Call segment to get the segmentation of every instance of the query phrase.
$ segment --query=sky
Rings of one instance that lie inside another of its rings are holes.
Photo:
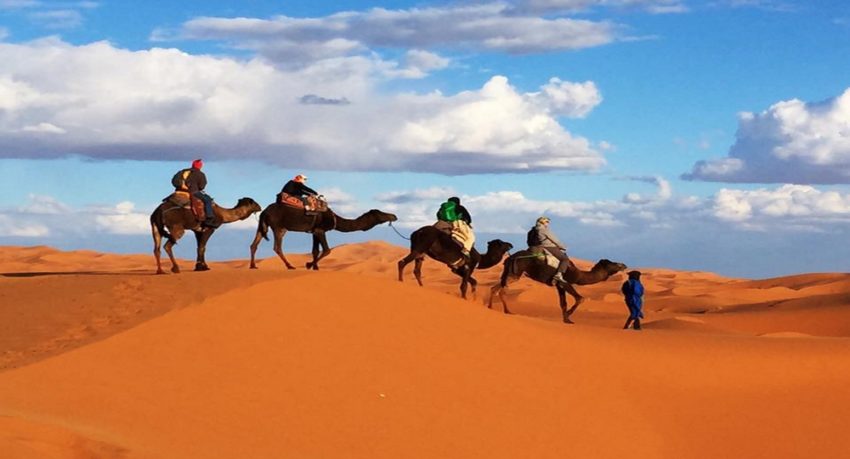
[[[266,206],[289,178],[303,172],[340,215],[354,217],[373,207],[399,215],[395,229],[404,235],[432,222],[439,203],[456,194],[471,213],[479,244],[497,237],[523,247],[527,230],[544,214],[573,257],[593,260],[607,258],[638,267],[709,271],[731,276],[762,278],[805,272],[845,272],[850,264],[850,3],[834,0],[554,0],[444,1],[84,1],[0,0],[0,245],[36,245],[126,253],[151,252],[149,214],[171,190],[170,176],[196,158],[204,158],[209,193],[225,208],[247,195]],[[254,218],[220,228],[207,247],[208,259],[246,258],[257,222]],[[402,246],[408,242],[386,225],[364,233],[331,233],[332,245],[378,239]],[[285,238],[287,252],[305,252],[310,235],[294,233]],[[194,257],[194,238],[186,238],[175,248],[179,257]],[[274,255],[266,242],[258,256]]]

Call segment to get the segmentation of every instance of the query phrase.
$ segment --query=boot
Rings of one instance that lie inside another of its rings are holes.
[[[635,319],[634,322],[634,330],[641,330],[641,328],[640,319]]]

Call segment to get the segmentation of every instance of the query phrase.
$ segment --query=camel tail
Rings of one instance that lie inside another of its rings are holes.
[[[266,220],[267,216],[266,211],[263,211],[260,216],[259,219],[257,231],[265,240],[269,241],[268,234],[268,230],[269,226]]]
[[[173,245],[177,244],[177,240],[168,232],[164,224],[163,219],[162,210],[158,208],[151,216],[151,223],[156,226],[157,230],[161,236],[165,238]]]

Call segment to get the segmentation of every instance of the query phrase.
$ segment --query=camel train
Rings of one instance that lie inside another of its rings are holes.
[[[274,238],[273,249],[288,270],[295,269],[283,253],[283,238],[288,231],[303,232],[312,234],[312,260],[306,263],[306,269],[318,270],[320,261],[332,252],[325,233],[333,230],[344,232],[367,231],[381,224],[397,222],[397,215],[373,209],[352,220],[338,215],[323,201],[310,196],[298,198],[283,193],[293,182],[288,183],[275,202],[262,209],[256,201],[247,197],[240,198],[233,208],[224,208],[211,201],[198,203],[187,197],[179,197],[180,192],[192,197],[191,186],[186,186],[187,169],[176,174],[173,182],[178,189],[154,210],[150,217],[157,274],[164,274],[161,261],[161,250],[163,246],[171,262],[171,272],[180,273],[172,248],[187,230],[195,233],[197,248],[195,271],[210,270],[205,260],[205,250],[208,241],[220,225],[243,220],[260,211],[257,230],[250,246],[250,269],[257,269],[255,257],[257,249],[263,239],[268,240],[270,229]],[[504,259],[500,282],[491,287],[488,309],[492,307],[494,297],[499,297],[505,314],[511,314],[503,293],[509,284],[524,275],[538,282],[553,286],[557,290],[564,323],[572,324],[571,316],[584,300],[574,286],[601,282],[626,269],[625,264],[602,259],[588,271],[583,271],[571,264],[568,269],[559,271],[558,261],[539,247],[508,254],[514,248],[511,243],[496,239],[487,242],[487,251],[482,254],[473,247],[469,250],[448,232],[436,226],[422,226],[410,235],[410,253],[397,262],[398,281],[403,281],[403,273],[406,266],[414,261],[414,274],[418,284],[422,286],[421,268],[426,256],[444,264],[460,278],[460,296],[465,299],[470,286],[474,296],[478,282],[472,275],[477,270],[485,270],[496,266]],[[573,297],[575,304],[568,308],[566,294]],[[313,191],[302,184],[306,177],[299,174],[301,188]],[[201,193],[206,182],[204,177],[200,189]],[[206,213],[198,208],[208,205]],[[177,180],[181,173],[184,181]]]

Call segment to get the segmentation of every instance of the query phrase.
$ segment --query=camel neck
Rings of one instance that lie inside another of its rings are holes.
[[[246,217],[250,215],[250,211],[246,208],[240,207],[236,207],[231,209],[225,208],[215,205],[215,213],[221,217],[222,223],[229,223],[245,219]]]
[[[349,219],[336,215],[336,225],[334,229],[341,232],[367,231],[378,224],[377,220],[368,214],[364,214],[354,219]]]

